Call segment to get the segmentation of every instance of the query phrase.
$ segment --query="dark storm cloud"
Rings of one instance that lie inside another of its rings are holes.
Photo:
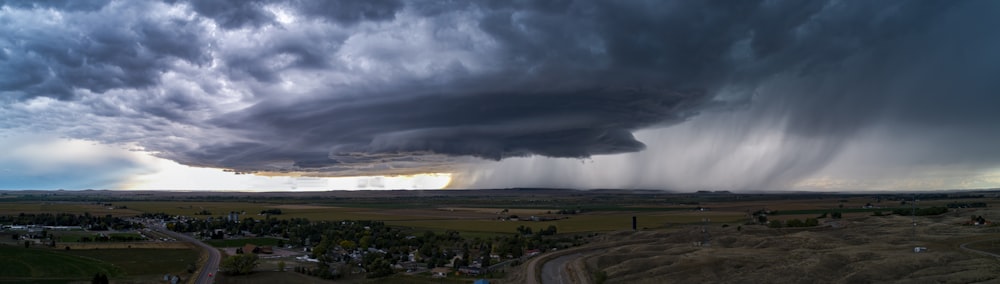
[[[393,20],[396,12],[404,6],[400,0],[377,0],[363,1],[359,0],[339,1],[311,0],[277,1],[266,1],[214,0],[212,1],[187,1],[194,11],[212,20],[219,26],[227,29],[240,28],[247,26],[256,27],[273,23],[275,15],[263,6],[268,5],[275,5],[276,7],[289,8],[303,15],[321,19],[344,25],[351,25],[364,21],[378,21]]]
[[[5,6],[17,8],[46,8],[67,11],[94,11],[100,9],[112,1],[110,0],[56,0],[34,1],[2,0],[0,0],[0,7]]]
[[[274,15],[263,8],[264,1],[226,0],[213,0],[209,1],[190,1],[189,3],[195,11],[204,16],[212,19],[220,26],[226,28],[239,28],[246,25],[257,26],[273,21]]]
[[[207,39],[203,37],[205,30],[200,24],[177,19],[157,20],[145,18],[102,18],[76,8],[75,4],[63,11],[56,10],[52,13],[37,10],[38,4],[23,14],[10,13],[2,17],[3,21],[11,23],[0,28],[5,35],[0,45],[11,60],[0,61],[0,89],[22,99],[43,96],[67,100],[74,98],[74,90],[80,89],[100,93],[113,89],[131,89],[159,86],[161,74],[170,70],[172,61],[181,60],[194,64],[205,64],[210,58],[206,51]],[[116,6],[114,13],[134,13],[155,7],[138,3],[134,6]],[[57,17],[54,13],[60,13],[62,24],[58,29],[51,27],[46,17]],[[57,5],[48,5],[51,9],[62,8]]]
[[[349,25],[357,23],[361,21],[380,21],[391,20],[395,17],[395,13],[404,6],[401,0],[373,0],[367,1],[357,0],[335,1],[313,0],[295,0],[290,3],[302,14],[327,19],[337,23]]]
[[[956,135],[982,133],[964,148],[947,148],[942,156],[995,164],[1000,157],[973,154],[999,137],[988,130],[999,117],[990,107],[999,104],[994,74],[998,74],[996,2],[985,1],[595,1],[173,1],[166,3],[126,1],[84,5],[74,1],[6,4],[0,18],[0,92],[21,101],[39,97],[77,100],[104,117],[128,117],[122,124],[143,120],[135,140],[160,155],[190,165],[246,169],[386,173],[420,172],[455,167],[474,157],[490,160],[528,156],[577,158],[641,151],[658,141],[638,141],[633,132],[689,121],[711,111],[739,113],[740,121],[699,122],[725,134],[711,142],[710,156],[737,153],[745,141],[760,133],[780,132],[785,154],[767,157],[774,162],[759,173],[754,184],[762,186],[796,179],[821,169],[863,130],[885,126],[909,133],[932,128]],[[55,11],[64,22],[40,21]],[[704,162],[704,169],[726,168],[714,162]],[[110,94],[95,100],[86,93]],[[148,138],[166,134],[171,141]]]
[[[221,122],[226,128],[256,133],[255,141],[274,141],[280,143],[239,145],[217,149],[195,159],[210,159],[222,163],[261,159],[295,157],[297,167],[312,168],[394,160],[399,153],[415,155],[430,153],[457,156],[471,156],[495,160],[507,157],[534,155],[577,158],[642,150],[645,146],[631,135],[631,131],[656,124],[678,122],[695,113],[689,111],[706,99],[702,93],[680,93],[658,90],[591,89],[555,92],[496,91],[481,93],[415,95],[404,98],[366,100],[336,99],[279,105],[265,102]],[[269,154],[276,150],[284,154],[275,158]],[[291,152],[291,149],[310,150],[315,152]],[[246,166],[241,164],[230,164],[225,166]],[[360,152],[365,159],[358,160]],[[267,137],[283,137],[277,140]]]

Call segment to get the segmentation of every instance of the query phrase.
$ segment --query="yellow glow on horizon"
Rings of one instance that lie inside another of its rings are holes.
[[[452,173],[431,173],[408,175],[379,176],[329,177],[314,177],[302,172],[245,174],[238,175],[221,169],[190,167],[172,161],[159,158],[140,152],[141,160],[156,169],[153,173],[136,176],[127,182],[119,185],[119,189],[132,190],[206,190],[229,191],[308,191],[353,190],[440,189],[446,188],[452,182]]]

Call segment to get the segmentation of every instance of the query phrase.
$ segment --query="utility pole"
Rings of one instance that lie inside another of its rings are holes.
[[[916,240],[916,231],[917,223],[915,218],[916,216],[915,212],[916,194],[913,194],[913,199],[911,203],[911,209],[912,231],[912,236],[913,240]]]

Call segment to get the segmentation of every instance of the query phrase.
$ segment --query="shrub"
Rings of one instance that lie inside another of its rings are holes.
[[[805,226],[809,227],[818,226],[818,220],[814,218],[807,218],[804,223],[805,223]]]

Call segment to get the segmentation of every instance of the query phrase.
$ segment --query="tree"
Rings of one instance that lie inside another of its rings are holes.
[[[766,224],[768,223],[768,219],[766,215],[758,215],[757,219],[758,223],[762,224]]]
[[[27,248],[31,247],[30,246],[30,241],[25,240],[27,241],[24,242],[24,247]]]
[[[221,264],[221,268],[226,272],[233,275],[248,274],[257,266],[258,262],[258,256],[255,254],[246,253],[248,254],[242,254],[230,256],[223,260]]]
[[[818,226],[818,220],[814,218],[807,218],[805,221],[805,226],[810,227]]]
[[[356,243],[352,241],[348,240],[344,240],[339,243],[339,244],[341,247],[347,250],[351,250],[358,246],[356,244]]]
[[[279,261],[278,264],[278,270],[281,271],[285,271],[286,263],[283,261]]]
[[[365,236],[361,238],[358,243],[358,246],[362,248],[367,248],[371,246],[372,241],[370,236]]]
[[[841,219],[842,217],[842,213],[840,212],[833,212],[831,215],[832,218],[835,219]]]
[[[92,284],[108,284],[109,282],[108,276],[102,273],[96,273],[92,279]]]
[[[546,229],[540,231],[539,234],[544,235],[554,235],[557,233],[557,229],[556,226],[552,225],[549,225]]]

